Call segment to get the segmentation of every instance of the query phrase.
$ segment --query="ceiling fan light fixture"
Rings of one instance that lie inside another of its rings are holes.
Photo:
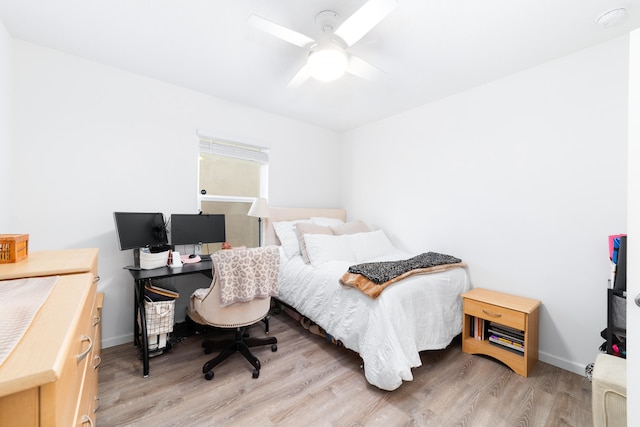
[[[309,67],[312,77],[322,81],[333,81],[343,76],[347,69],[348,63],[348,59],[346,53],[340,48],[331,46],[311,51],[307,63]]]

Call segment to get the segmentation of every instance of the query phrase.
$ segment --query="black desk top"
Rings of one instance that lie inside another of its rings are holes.
[[[123,267],[128,270],[135,280],[154,279],[164,278],[190,274],[201,273],[211,277],[212,273],[212,260],[201,260],[200,262],[185,264],[179,267],[162,267],[148,270],[144,270],[134,266]]]

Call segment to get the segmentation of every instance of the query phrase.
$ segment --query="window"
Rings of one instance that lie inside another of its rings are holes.
[[[200,143],[199,148],[199,160],[198,197],[200,209],[203,213],[225,214],[227,241],[233,246],[244,246],[253,247],[258,246],[258,222],[256,218],[246,216],[254,199],[258,197],[267,197],[268,155],[268,149],[259,146],[239,143],[204,135],[199,132]],[[211,252],[220,249],[217,245],[207,249]]]

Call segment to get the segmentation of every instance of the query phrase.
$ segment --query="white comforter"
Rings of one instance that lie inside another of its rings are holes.
[[[339,285],[339,279],[353,262],[331,261],[318,267],[305,264],[300,255],[288,259],[281,249],[280,289],[278,298],[312,320],[350,349],[359,353],[364,362],[365,375],[368,382],[384,390],[393,390],[399,387],[403,382],[413,380],[411,368],[421,366],[419,351],[445,348],[462,329],[462,301],[460,294],[470,289],[468,274],[464,268],[457,268],[439,273],[412,276],[385,289],[377,299],[373,299],[356,289]],[[370,261],[394,260],[408,258],[413,255],[398,251]]]

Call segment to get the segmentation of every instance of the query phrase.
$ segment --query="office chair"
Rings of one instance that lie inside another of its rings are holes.
[[[189,318],[198,324],[236,330],[234,338],[223,351],[214,358],[205,363],[202,370],[207,380],[211,380],[214,376],[213,368],[236,352],[240,352],[254,367],[253,378],[259,378],[261,363],[250,351],[251,347],[270,345],[273,352],[277,351],[277,337],[255,338],[249,337],[246,333],[247,327],[267,318],[270,307],[270,296],[277,296],[278,282],[279,252],[276,246],[267,246],[258,248],[222,250],[212,254],[213,279],[209,288],[198,289],[192,294],[187,311]],[[210,354],[217,343],[206,339],[202,344],[205,354]]]

